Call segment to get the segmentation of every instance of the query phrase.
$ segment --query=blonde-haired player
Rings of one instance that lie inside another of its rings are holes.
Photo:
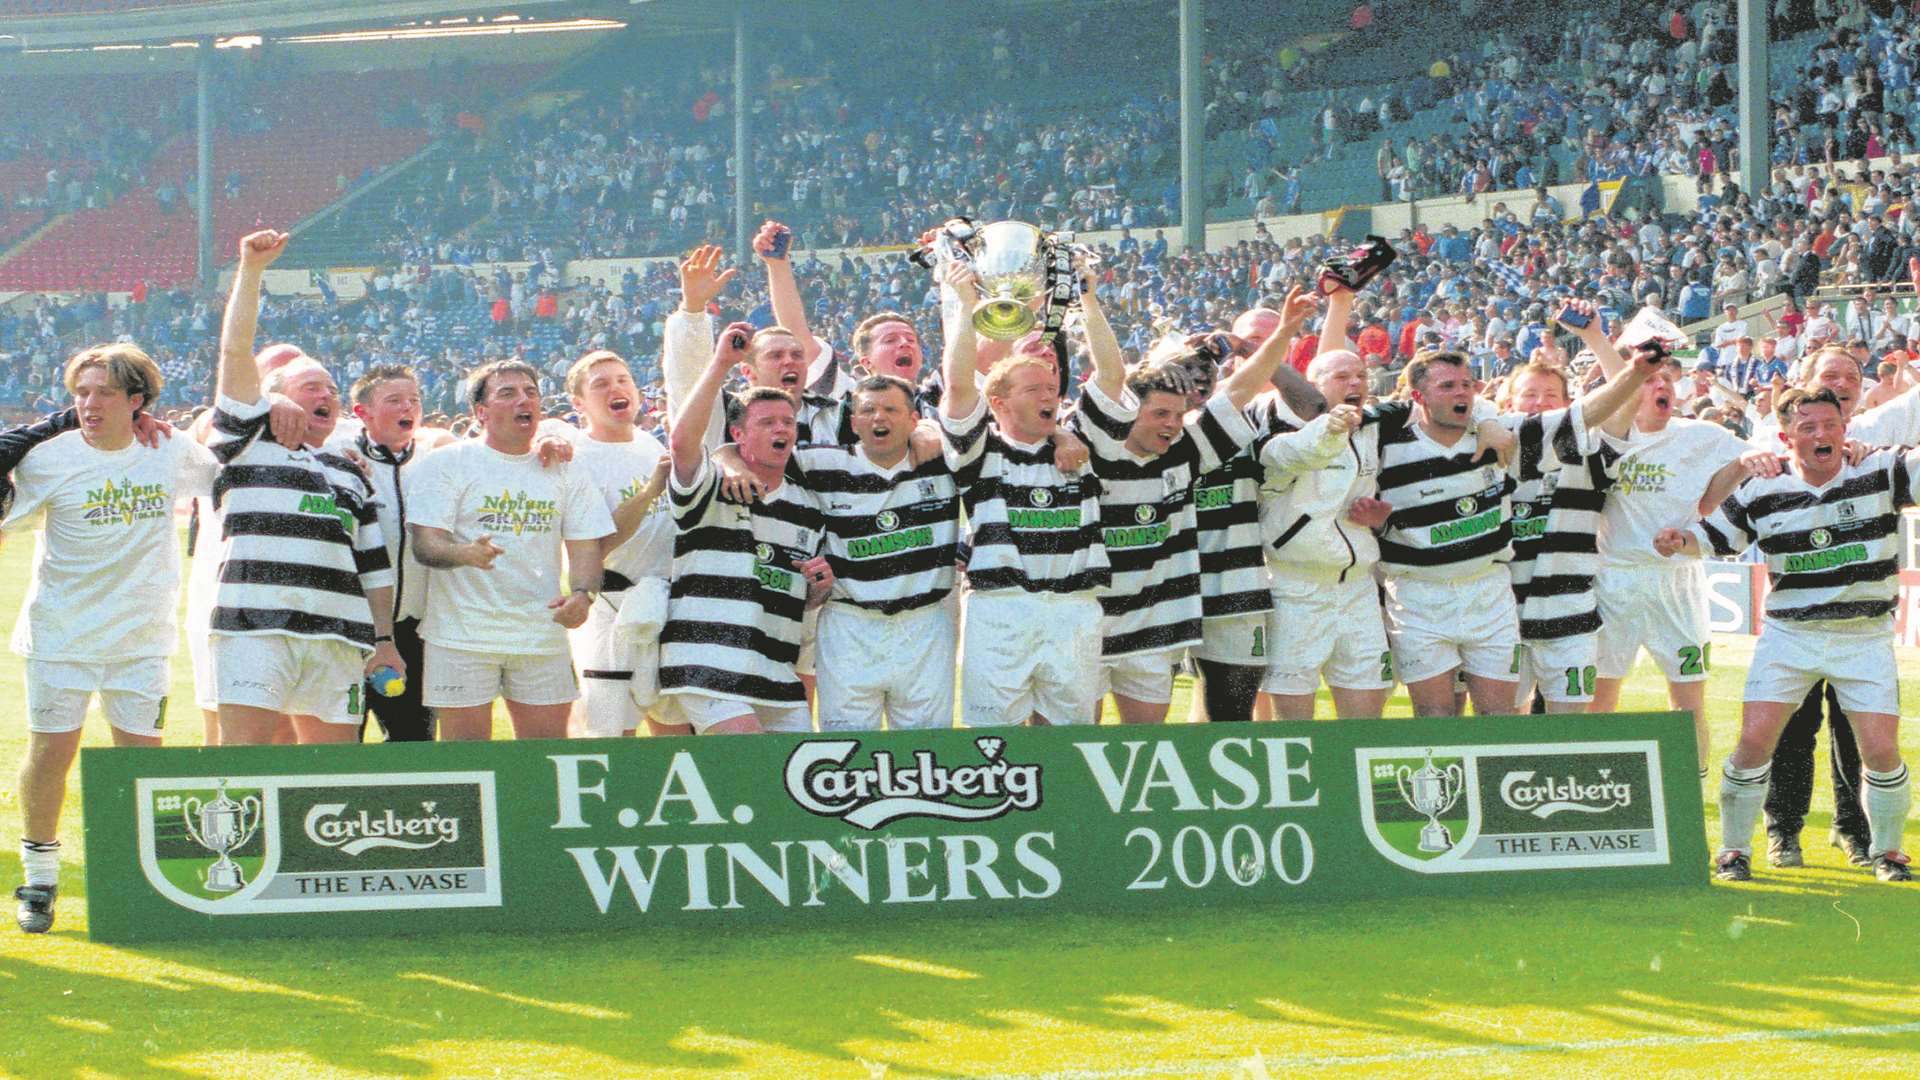
[[[5,523],[9,529],[41,523],[33,573],[13,636],[12,649],[26,658],[27,753],[19,769],[23,824],[21,858],[27,881],[17,890],[19,926],[30,933],[50,929],[58,870],[58,820],[89,703],[97,694],[117,745],[158,746],[165,721],[179,570],[173,502],[210,490],[216,467],[212,454],[189,438],[165,439],[152,446],[136,439],[135,425],[164,383],[159,369],[145,353],[129,343],[86,348],[72,357],[64,372],[76,426],[33,446],[13,471],[17,495]]]

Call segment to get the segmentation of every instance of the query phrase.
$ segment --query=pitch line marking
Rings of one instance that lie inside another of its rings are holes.
[[[1715,1035],[1675,1035],[1502,1045],[1455,1047],[1374,1055],[1329,1056],[1300,1056],[1265,1060],[1268,1069],[1339,1067],[1498,1056],[1507,1054],[1574,1053],[1591,1051],[1755,1043],[1773,1041],[1802,1041],[1849,1037],[1920,1033],[1920,1020],[1906,1023],[1738,1032]],[[1121,1080],[1125,1078],[1191,1075],[1210,1069],[1217,1073],[1238,1068],[1247,1058],[1158,1064],[1107,1070],[1059,1070],[1037,1073],[993,1074],[997,1080]]]

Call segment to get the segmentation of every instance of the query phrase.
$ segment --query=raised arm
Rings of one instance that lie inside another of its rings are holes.
[[[1606,382],[1585,394],[1579,400],[1583,421],[1586,427],[1591,428],[1606,422],[1624,411],[1630,424],[1633,411],[1631,406],[1645,382],[1662,365],[1664,353],[1639,348],[1636,352],[1636,361],[1622,371],[1611,374]]]
[[[1282,306],[1282,322],[1252,355],[1236,366],[1235,372],[1221,385],[1234,406],[1243,409],[1275,378],[1277,372],[1283,367],[1291,345],[1318,304],[1317,293],[1295,285],[1289,292]],[[1338,295],[1352,296],[1343,289]],[[1287,366],[1288,373],[1297,375]],[[1333,322],[1330,313],[1327,322]]]
[[[711,354],[711,323],[706,308],[720,293],[736,273],[734,269],[718,270],[722,250],[716,245],[704,245],[693,252],[679,267],[681,303],[667,320],[662,361],[663,378],[667,394],[669,423],[677,424]]]
[[[705,458],[704,435],[715,414],[721,392],[729,371],[744,360],[753,329],[750,323],[735,322],[724,329],[715,345],[708,366],[692,389],[681,414],[670,429],[671,450],[674,478],[684,486],[692,482]]]
[[[944,386],[940,405],[942,416],[957,419],[969,416],[978,405],[976,337],[971,325],[964,318],[945,334],[942,368]],[[970,312],[980,297],[974,272],[964,264],[951,262],[944,265],[943,284],[962,313]]]
[[[820,344],[810,330],[789,253],[785,251],[776,256],[773,251],[778,237],[784,232],[790,239],[792,233],[777,221],[766,221],[753,240],[753,248],[762,261],[767,276],[771,309],[778,325],[794,332],[801,344],[806,362],[811,366],[821,351]]]
[[[1353,291],[1345,288],[1337,288],[1327,297],[1326,314],[1319,337],[1316,355],[1338,350],[1349,350],[1351,346],[1348,332],[1355,295]]]
[[[1610,381],[1629,365],[1603,331],[1596,306],[1590,302],[1575,300],[1567,303],[1562,309],[1563,313],[1570,311],[1586,317],[1586,326],[1575,326],[1563,320],[1558,320],[1581,341],[1583,347],[1593,353],[1602,371]],[[1609,414],[1602,422],[1602,431],[1617,438],[1626,438],[1630,432],[1634,409],[1624,409]]]
[[[254,359],[254,347],[262,273],[283,251],[288,240],[287,234],[268,229],[251,233],[241,239],[239,246],[239,261],[222,323],[217,392],[237,402],[252,404],[260,400],[261,381]]]
[[[1083,267],[1075,267],[1082,281],[1081,306],[1084,318],[1084,327],[1093,368],[1092,380],[1110,401],[1119,402],[1125,391],[1126,369],[1124,355],[1117,337],[1111,327],[1097,297],[1095,275]]]

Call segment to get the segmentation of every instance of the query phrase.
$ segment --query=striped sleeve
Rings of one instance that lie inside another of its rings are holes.
[[[1524,417],[1506,416],[1500,419],[1516,432],[1518,453],[1513,455],[1510,470],[1518,481],[1537,480],[1566,466],[1580,464],[1594,449],[1589,432],[1584,423],[1583,408],[1578,401],[1567,408]]]
[[[1234,407],[1229,397],[1223,391],[1212,396],[1201,410],[1191,416],[1186,423],[1186,433],[1199,454],[1200,472],[1212,472],[1252,443],[1256,435],[1255,429],[1243,410]]]
[[[1720,557],[1734,557],[1754,543],[1753,523],[1746,504],[1742,500],[1742,490],[1736,489],[1713,514],[1700,522],[1693,528],[1694,535],[1701,541],[1702,548]]]
[[[1085,386],[1077,407],[1070,421],[1076,433],[1087,441],[1090,452],[1097,458],[1108,460],[1120,459],[1127,455],[1124,445],[1137,415],[1138,405],[1129,392],[1123,392],[1122,401],[1115,402],[1090,380]]]
[[[207,445],[221,465],[229,464],[266,431],[270,408],[268,400],[264,396],[254,403],[242,403],[225,395],[218,395],[212,421],[208,432]]]
[[[718,492],[718,474],[707,456],[703,454],[696,474],[685,487],[680,483],[677,473],[670,477],[669,496],[672,512],[682,537],[703,522],[712,507]]]
[[[965,417],[952,417],[943,412],[939,416],[943,445],[943,452],[949,468],[957,473],[976,468],[985,450],[988,421],[986,399],[982,396],[976,399],[975,408]]]

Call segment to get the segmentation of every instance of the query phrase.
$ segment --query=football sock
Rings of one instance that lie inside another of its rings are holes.
[[[1729,850],[1751,855],[1753,833],[1764,804],[1770,780],[1770,763],[1748,769],[1737,768],[1729,758],[1723,767],[1719,799],[1722,825],[1721,851]]]
[[[57,884],[58,877],[60,844],[57,840],[44,842],[23,839],[21,843],[21,859],[26,884],[32,886],[52,886]]]
[[[1882,773],[1863,768],[1862,805],[1869,824],[1871,837],[1869,855],[1873,857],[1901,849],[1904,823],[1910,807],[1911,797],[1908,768],[1901,762],[1895,769]]]

